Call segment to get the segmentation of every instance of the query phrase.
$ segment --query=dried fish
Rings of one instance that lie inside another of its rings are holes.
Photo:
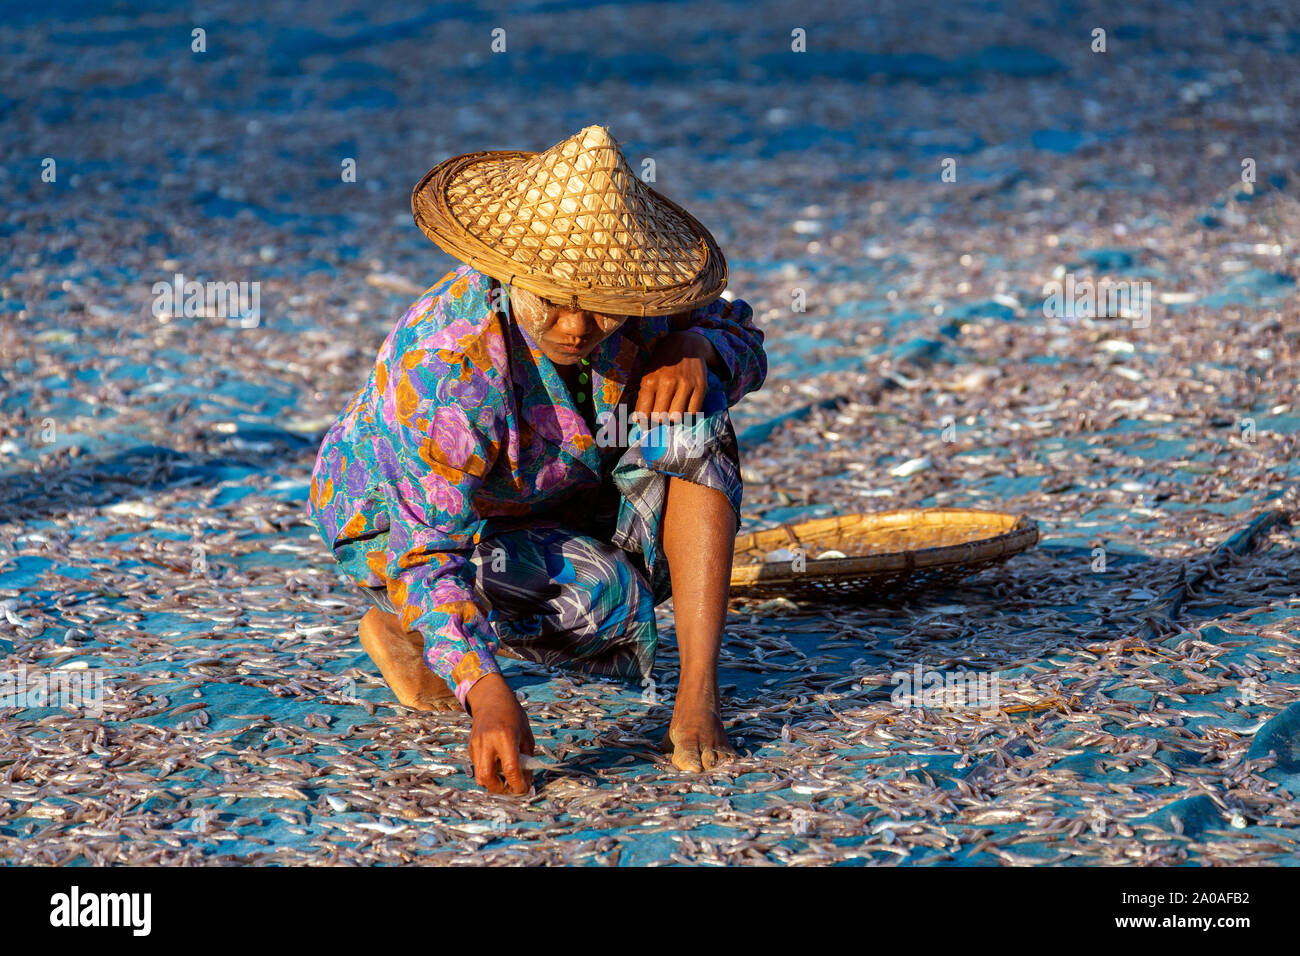
[[[678,773],[657,749],[671,711],[679,665],[670,605],[662,605],[655,693],[517,664],[537,745],[535,792],[521,799],[487,794],[465,772],[468,720],[398,708],[356,642],[363,600],[339,579],[304,506],[315,445],[359,385],[397,314],[438,278],[411,256],[411,225],[388,229],[343,189],[303,183],[312,229],[272,195],[288,157],[319,154],[339,102],[374,96],[374,71],[322,71],[323,94],[282,124],[264,114],[281,92],[258,70],[222,78],[214,129],[235,118],[242,137],[195,140],[190,120],[147,110],[149,136],[111,107],[76,112],[76,140],[118,187],[79,207],[76,256],[61,254],[65,190],[14,192],[0,273],[0,646],[3,672],[81,695],[0,710],[0,859],[22,865],[577,864],[820,865],[854,859],[870,864],[1276,865],[1296,858],[1300,810],[1279,782],[1278,757],[1250,751],[1270,720],[1292,704],[1300,664],[1295,529],[1271,527],[1251,550],[1209,567],[1206,551],[1264,506],[1296,511],[1298,312],[1293,276],[1300,207],[1267,182],[1213,182],[1237,134],[1214,132],[1234,88],[1270,90],[1249,112],[1247,140],[1290,156],[1300,79],[1222,42],[1235,10],[1203,7],[1194,26],[1200,81],[1177,86],[1159,56],[1034,81],[1097,114],[1123,89],[1127,135],[1084,150],[1007,103],[1008,83],[944,103],[998,150],[954,142],[991,180],[878,175],[934,162],[933,89],[895,82],[887,109],[920,121],[868,149],[836,126],[864,109],[833,57],[816,61],[774,106],[769,83],[723,82],[731,111],[683,109],[693,90],[673,80],[618,121],[727,145],[731,182],[702,166],[673,172],[709,188],[705,219],[731,231],[733,292],[751,302],[766,333],[768,382],[730,410],[742,447],[745,530],[886,507],[997,507],[1037,518],[1043,546],[952,588],[892,605],[733,601],[720,656],[724,724],[740,755],[703,776]],[[40,19],[8,24],[0,75],[13,88],[54,71],[74,93],[121,92],[150,43],[55,43]],[[218,317],[141,313],[139,291],[198,262],[216,279],[265,279],[268,312],[254,329]],[[1044,280],[1138,277],[1155,285],[1149,317],[1100,301],[1082,314],[1048,315]],[[479,116],[467,74],[443,78],[469,106],[422,146],[449,155],[460,141],[535,142],[529,110]],[[892,693],[918,664],[922,673],[997,676],[996,707],[951,697],[902,707]],[[729,57],[783,71],[746,22],[782,17],[763,2],[713,11]],[[47,109],[9,111],[15,142],[66,143],[70,128],[56,97]],[[884,48],[914,43],[915,4],[873,11],[872,32]],[[374,149],[410,140],[412,108],[367,113]],[[945,9],[978,50],[1000,47],[1001,19]],[[1100,189],[1139,185],[1142,217],[1104,215]],[[652,36],[654,11],[629,5],[611,36]],[[808,14],[820,36],[857,36],[853,12]],[[129,39],[142,21],[117,9],[82,26]],[[275,42],[272,77],[296,71],[302,44]],[[1060,51],[1050,20],[1022,25],[1025,44]],[[389,56],[394,89],[422,82],[418,61]],[[333,12],[304,10],[302,30],[334,34]],[[158,177],[114,174],[155,168],[160,143],[179,167]],[[273,125],[279,153],[238,148]],[[390,205],[411,184],[365,179]],[[580,31],[553,31],[563,54],[586,44]],[[807,559],[835,559],[850,549],[811,546]],[[380,14],[358,8],[345,17],[367,30]],[[778,158],[815,139],[799,163]],[[1171,120],[1169,102],[1198,107]],[[1175,590],[1182,613],[1160,612]]]

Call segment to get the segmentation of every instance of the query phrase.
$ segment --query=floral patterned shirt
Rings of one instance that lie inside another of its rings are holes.
[[[310,490],[313,520],[344,571],[364,587],[385,587],[405,629],[423,633],[427,666],[450,685],[463,706],[471,685],[498,669],[492,650],[499,644],[475,588],[475,569],[469,558],[480,539],[540,516],[580,526],[619,446],[597,441],[555,368],[527,332],[504,313],[499,283],[465,264],[444,276],[406,311],[384,342],[370,377],[326,434],[315,464]],[[670,332],[690,330],[708,337],[726,371],[717,373],[726,388],[728,407],[763,384],[767,370],[762,331],[753,325],[751,308],[743,300],[718,300],[676,316],[631,317],[590,354],[591,398],[597,422],[607,413],[628,415],[640,374],[658,342]]]

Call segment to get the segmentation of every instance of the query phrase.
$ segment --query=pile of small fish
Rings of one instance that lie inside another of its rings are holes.
[[[1296,152],[1295,12],[1279,4],[1253,38],[1237,31],[1233,9],[1204,8],[1184,23],[1132,4],[1103,54],[1023,6],[806,10],[807,55],[749,25],[789,19],[774,3],[712,8],[689,43],[649,7],[558,3],[505,18],[510,52],[494,57],[486,13],[436,24],[451,59],[432,62],[430,22],[392,21],[364,4],[308,10],[277,1],[256,10],[217,3],[203,63],[180,11],[50,24],[34,11],[0,27],[4,261],[0,269],[0,860],[26,864],[441,863],[647,865],[1294,863],[1300,847],[1299,779],[1285,743],[1300,735],[1300,529],[1274,524],[1240,557],[1211,562],[1211,552],[1263,510],[1300,508],[1300,314],[1296,292],[1300,211],[1280,165]],[[467,717],[413,713],[397,704],[356,641],[363,600],[340,577],[309,519],[305,499],[316,448],[406,305],[454,265],[413,229],[405,194],[429,165],[458,151],[546,147],[592,121],[607,122],[636,167],[653,157],[660,187],[714,230],[730,257],[730,293],[749,301],[768,337],[769,381],[732,410],[744,462],[744,532],[833,514],[907,507],[992,507],[1038,520],[1039,547],[921,600],[845,606],[733,601],[720,660],[725,722],[741,757],[704,775],[679,774],[659,749],[677,678],[670,602],[659,609],[661,649],[653,687],[632,687],[506,661],[538,741],[533,792],[521,799],[482,792],[467,774]],[[153,285],[186,279],[260,282],[259,319],[153,309]],[[1051,284],[1089,289],[1108,278],[1149,296],[1047,314]],[[917,698],[927,676],[996,679],[992,705]],[[1176,617],[1160,617],[1167,589],[1195,580]],[[1180,57],[1180,30],[1195,35],[1196,79]],[[347,158],[357,159],[357,182],[334,178]],[[43,156],[56,160],[57,180],[41,180]],[[424,90],[444,96],[432,124]],[[187,48],[160,57],[174,32]],[[914,24],[944,22],[928,40]]]

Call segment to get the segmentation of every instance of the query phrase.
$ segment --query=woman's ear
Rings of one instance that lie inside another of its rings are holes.
[[[671,331],[682,331],[691,328],[692,324],[691,319],[692,314],[691,310],[672,314],[668,318],[668,326]]]

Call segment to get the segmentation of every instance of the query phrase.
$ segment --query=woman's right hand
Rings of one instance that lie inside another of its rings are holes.
[[[533,755],[535,745],[527,717],[504,677],[497,672],[481,677],[471,688],[467,697],[472,716],[472,726],[468,747],[477,783],[494,793],[526,794],[532,786],[532,771],[522,768],[520,754]]]

